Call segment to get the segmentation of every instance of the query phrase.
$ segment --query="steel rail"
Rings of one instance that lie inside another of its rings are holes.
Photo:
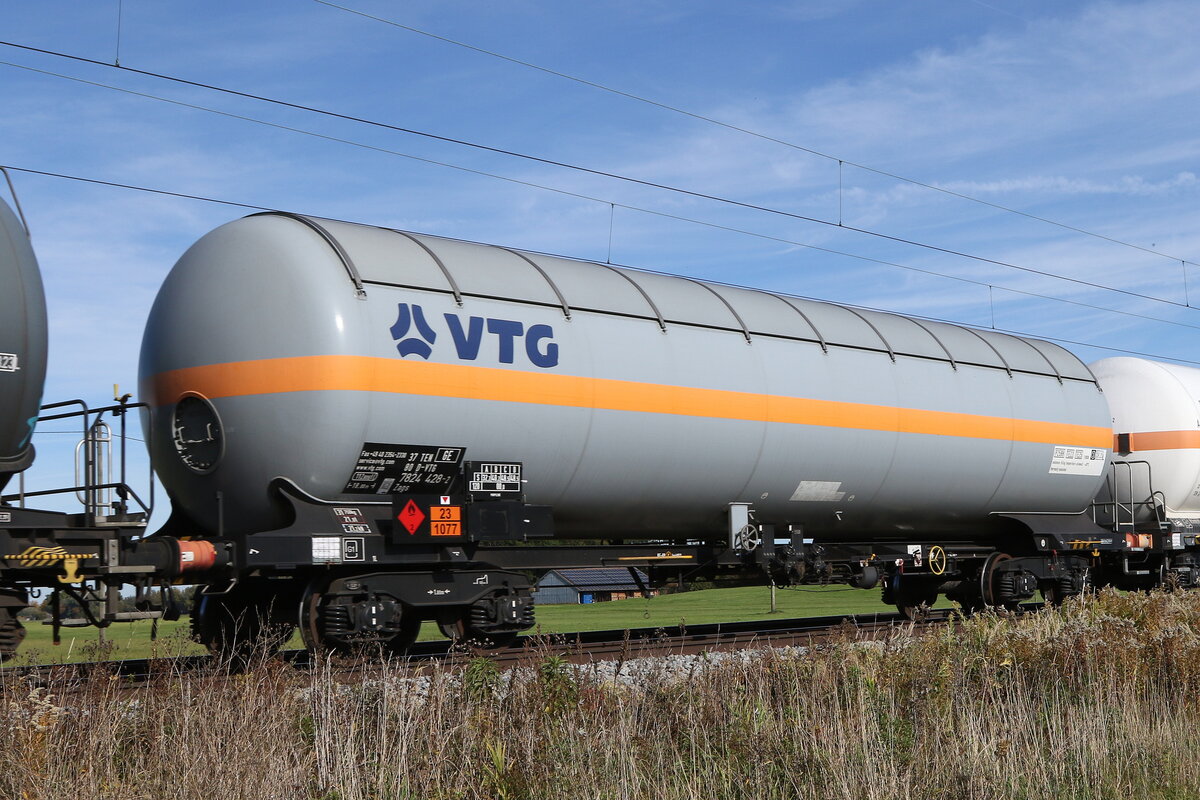
[[[866,641],[902,631],[917,633],[949,621],[956,613],[949,610],[933,610],[925,620],[911,621],[896,613],[877,613],[622,629],[522,635],[507,647],[491,649],[446,640],[417,642],[403,654],[373,663],[379,667],[427,668],[431,666],[449,669],[464,666],[476,657],[488,657],[504,667],[535,663],[540,658],[556,656],[578,663],[697,653],[761,646],[812,646],[842,637]],[[59,684],[85,681],[96,674],[122,679],[131,688],[165,677],[188,675],[229,675],[228,665],[214,655],[183,656],[0,667],[0,680],[52,681]],[[306,650],[288,650],[261,659],[261,663],[284,662],[303,672],[316,668],[324,659]],[[344,661],[345,671],[362,670],[362,658],[330,656],[335,669]]]

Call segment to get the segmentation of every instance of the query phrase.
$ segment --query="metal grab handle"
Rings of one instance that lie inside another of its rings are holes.
[[[76,485],[84,488],[74,494],[89,514],[98,514],[100,510],[111,502],[111,489],[101,488],[106,476],[112,474],[112,433],[110,425],[98,419],[87,431],[75,448],[75,471]],[[80,466],[80,449],[84,451],[82,481]]]

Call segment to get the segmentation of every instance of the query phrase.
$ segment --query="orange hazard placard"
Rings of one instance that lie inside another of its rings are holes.
[[[435,521],[431,521],[431,536],[457,536],[461,535],[461,525],[460,521],[444,522]]]
[[[435,536],[458,536],[462,535],[461,524],[461,506],[453,505],[444,505],[430,507],[431,523],[430,535]]]

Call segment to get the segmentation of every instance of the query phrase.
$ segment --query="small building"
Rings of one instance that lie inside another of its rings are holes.
[[[646,574],[640,570],[631,570],[637,574],[636,580],[628,567],[557,569],[545,573],[538,581],[533,593],[535,601],[538,605],[559,604],[585,604],[656,595],[655,590],[649,590],[644,594],[642,587],[647,587],[649,582]]]

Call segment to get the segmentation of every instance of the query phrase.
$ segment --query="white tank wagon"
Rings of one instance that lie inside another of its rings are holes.
[[[1113,463],[1099,501],[1103,519],[1129,532],[1149,522],[1200,520],[1200,369],[1130,357],[1114,357],[1095,362],[1092,367],[1108,401],[1115,437]]]
[[[157,470],[177,510],[203,531],[245,535],[286,525],[286,511],[268,487],[282,476],[316,497],[344,503],[396,490],[396,484],[372,478],[369,452],[378,444],[425,455],[463,447],[468,458],[523,462],[529,502],[551,506],[559,534],[643,537],[721,533],[730,503],[752,503],[757,518],[831,537],[900,538],[964,532],[995,513],[1072,513],[1084,510],[1100,488],[1112,438],[1107,405],[1089,369],[1066,350],[1047,342],[615,267],[378,228],[272,213],[236,220],[203,237],[181,257],[157,296],[142,344],[141,379]]]

